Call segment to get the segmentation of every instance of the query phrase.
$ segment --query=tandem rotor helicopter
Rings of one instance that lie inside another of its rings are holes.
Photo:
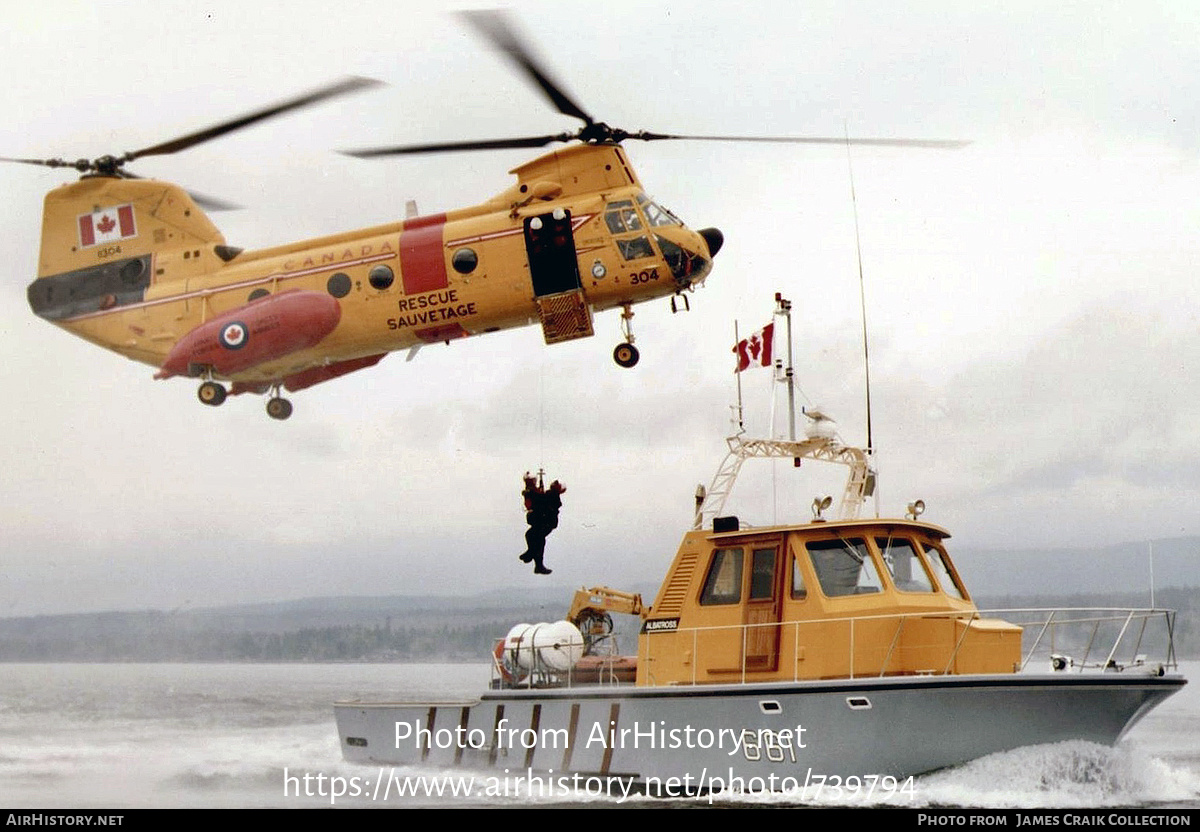
[[[559,112],[584,122],[574,133],[351,150],[358,157],[566,145],[514,168],[515,185],[477,205],[256,251],[230,247],[202,209],[231,208],[163,181],[139,178],[123,166],[143,157],[174,153],[278,115],[378,83],[354,77],[194,133],[125,154],[78,160],[5,158],[1,161],[76,169],[83,177],[50,192],[45,198],[38,275],[27,291],[34,313],[84,339],[157,368],[155,378],[198,377],[200,402],[220,406],[229,394],[268,393],[267,412],[274,419],[287,419],[293,407],[280,391],[294,392],[375,364],[387,353],[527,325],[540,325],[547,345],[593,335],[593,313],[620,308],[623,340],[613,352],[616,363],[629,368],[639,361],[631,325],[634,304],[669,296],[673,307],[707,278],[724,238],[716,227],[694,231],[647,196],[621,145],[626,140],[703,140],[832,144],[851,140],[839,138],[696,136],[622,130],[597,121],[552,80],[502,16],[494,11],[465,13],[465,20],[513,61]],[[897,139],[854,139],[855,144],[952,148],[965,142]]]

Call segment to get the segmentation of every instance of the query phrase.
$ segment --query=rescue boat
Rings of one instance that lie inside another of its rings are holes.
[[[1187,683],[1178,670],[1173,641],[1174,611],[1154,609],[979,610],[952,559],[947,529],[920,519],[925,505],[915,500],[900,517],[860,517],[877,479],[867,450],[844,444],[823,412],[809,409],[803,438],[755,439],[736,432],[710,487],[697,489],[694,525],[685,533],[652,605],[638,595],[599,587],[579,590],[563,622],[517,625],[495,644],[491,687],[469,700],[390,703],[347,701],[334,704],[344,759],[377,765],[469,766],[563,787],[596,781],[609,791],[634,785],[652,795],[798,789],[810,795],[813,783],[904,789],[913,776],[1023,746],[1077,740],[1113,745],[1144,715]],[[836,513],[830,497],[817,498],[803,522],[754,527],[723,510],[744,462],[761,459],[807,460],[844,465],[850,471]],[[636,655],[622,655],[613,634],[612,613],[633,615],[639,623]]]

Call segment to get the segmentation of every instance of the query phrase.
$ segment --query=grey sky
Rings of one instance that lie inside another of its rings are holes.
[[[853,156],[873,353],[875,424],[885,514],[920,495],[962,546],[1094,544],[1200,532],[1200,385],[1196,385],[1200,196],[1200,10],[1192,3],[650,3],[525,2],[513,8],[514,20],[566,88],[597,117],[623,128],[698,133],[894,136],[973,139],[960,152],[856,149]],[[7,290],[0,294],[3,466],[0,482],[0,615],[284,599],[310,595],[473,592],[534,581],[514,558],[523,546],[519,474],[540,466],[569,485],[562,521],[546,556],[562,586],[657,580],[689,521],[694,485],[713,476],[728,427],[733,319],[749,330],[767,322],[776,290],[794,300],[798,378],[805,393],[832,412],[850,443],[865,439],[854,231],[845,149],[684,143],[628,144],[627,150],[648,191],[694,227],[720,226],[727,243],[688,314],[671,315],[666,303],[638,307],[634,323],[643,362],[631,373],[611,363],[619,316],[598,316],[596,338],[547,348],[534,328],[433,347],[294,396],[296,415],[286,424],[268,420],[257,397],[203,409],[191,381],[154,382],[153,371],[68,336],[30,313],[24,292],[36,269],[42,195],[70,174],[14,165],[3,168]],[[352,73],[380,78],[391,85],[278,119],[173,157],[140,160],[132,169],[249,206],[213,217],[231,244],[255,248],[391,220],[411,197],[428,213],[480,201],[508,186],[507,171],[532,155],[515,151],[370,162],[335,155],[336,148],[555,132],[572,127],[443,7],[399,3],[298,4],[41,2],[8,11],[0,155],[78,157],[147,146]],[[785,468],[759,475],[735,511],[762,523],[830,488]],[[765,413],[765,377],[747,374],[747,403]]]

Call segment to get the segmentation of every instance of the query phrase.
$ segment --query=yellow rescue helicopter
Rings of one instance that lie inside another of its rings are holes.
[[[703,282],[724,239],[715,227],[694,231],[646,194],[621,145],[624,140],[699,139],[837,144],[847,139],[698,136],[623,131],[595,120],[554,82],[498,13],[476,12],[465,18],[533,80],[558,111],[585,123],[576,133],[350,151],[363,158],[415,153],[541,147],[557,142],[570,143],[515,168],[516,184],[478,205],[252,252],[229,246],[202,209],[230,207],[162,181],[139,178],[123,166],[142,157],[174,153],[269,118],[377,83],[356,77],[188,135],[128,153],[76,160],[7,158],[3,161],[77,169],[83,178],[53,190],[45,198],[38,276],[27,292],[34,313],[91,342],[157,368],[156,378],[200,378],[199,400],[217,406],[230,394],[268,393],[267,413],[286,420],[293,409],[280,390],[296,391],[375,364],[387,353],[537,323],[549,344],[593,335],[593,312],[620,308],[623,339],[613,353],[617,364],[631,368],[639,360],[631,325],[634,304],[662,297],[680,298]],[[954,147],[962,142],[855,138],[858,144]]]

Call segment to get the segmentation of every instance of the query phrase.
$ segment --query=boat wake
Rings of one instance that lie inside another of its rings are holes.
[[[963,765],[920,777],[906,790],[888,793],[863,786],[852,791],[834,788],[768,792],[727,793],[665,799],[638,793],[625,797],[566,790],[549,797],[521,788],[508,795],[474,801],[482,805],[563,805],[625,803],[646,807],[684,805],[803,807],[977,808],[996,809],[1133,807],[1138,806],[1193,806],[1200,797],[1200,771],[1168,763],[1129,743],[1113,748],[1079,740],[1039,746],[1032,746],[987,756]],[[393,769],[414,778],[421,777],[433,780],[448,772],[401,766]],[[434,800],[430,805],[456,805],[457,800]]]
[[[868,793],[866,786],[853,792],[828,789],[815,796],[811,787],[806,795],[798,791],[750,794],[731,800],[728,795],[716,803],[726,806],[761,805],[823,807],[962,808],[1011,809],[1040,808],[1081,808],[1194,805],[1200,797],[1200,770],[1176,767],[1129,744],[1113,748],[1079,740],[1024,748],[990,755],[954,768],[916,778],[912,788],[902,793]]]
[[[1111,747],[1078,741],[1021,748],[984,757],[961,766],[922,777],[917,782],[916,796],[921,806],[955,806],[987,808],[1084,808],[1192,803],[1200,796],[1200,771],[1176,767],[1129,744]]]

